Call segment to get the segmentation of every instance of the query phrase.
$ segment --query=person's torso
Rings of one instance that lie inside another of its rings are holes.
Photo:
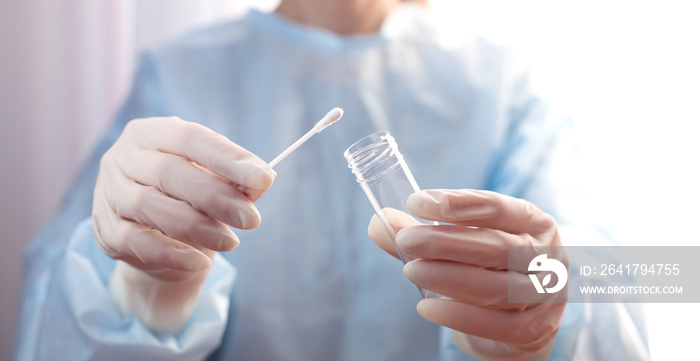
[[[438,326],[422,319],[414,310],[421,294],[403,275],[400,262],[379,249],[367,236],[367,226],[373,211],[342,156],[344,150],[361,137],[382,129],[392,132],[420,188],[485,188],[494,152],[504,136],[507,109],[499,101],[505,80],[496,51],[474,40],[453,49],[409,33],[350,39],[296,26],[270,15],[253,13],[242,20],[184,40],[182,44],[154,53],[167,111],[186,120],[203,123],[268,162],[309,129],[332,107],[342,107],[346,113],[338,123],[324,130],[275,167],[278,175],[269,192],[257,204],[262,216],[262,226],[252,231],[235,230],[242,242],[238,249],[224,255],[237,269],[228,331],[218,355],[244,360],[418,360],[438,358]]]

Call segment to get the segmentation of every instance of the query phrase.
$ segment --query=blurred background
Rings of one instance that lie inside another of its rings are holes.
[[[700,131],[700,25],[693,1],[509,1],[431,0],[438,14],[446,21],[464,24],[494,41],[514,46],[531,63],[537,86],[576,119],[591,198],[621,244],[634,245],[700,245],[700,237],[694,228],[700,215]],[[57,208],[63,193],[112,117],[129,88],[137,52],[160,41],[199,26],[240,16],[252,5],[266,10],[274,8],[276,0],[130,0],[108,1],[76,0],[47,1],[31,0],[0,0],[0,359],[9,360],[18,310],[23,246]],[[651,350],[655,359],[681,359],[695,352],[696,325],[700,324],[700,304],[648,304],[646,309]]]

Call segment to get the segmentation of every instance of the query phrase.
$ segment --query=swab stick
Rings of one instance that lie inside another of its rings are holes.
[[[273,167],[295,150],[314,135],[341,118],[343,114],[343,109],[335,107],[330,111],[310,130],[303,136],[285,150],[275,158],[268,164],[271,167]]]

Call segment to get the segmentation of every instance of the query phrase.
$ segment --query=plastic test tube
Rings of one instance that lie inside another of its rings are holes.
[[[404,264],[412,260],[402,253],[396,244],[395,239],[396,235],[387,218],[388,208],[396,210],[411,215],[407,208],[407,200],[409,196],[420,190],[403,158],[393,137],[386,131],[380,131],[362,138],[347,149],[344,155],[357,180],[370,202],[375,212],[388,234],[400,258]],[[431,291],[418,287],[424,298],[445,298],[443,296]],[[414,217],[423,224],[437,225],[437,222],[431,222]]]

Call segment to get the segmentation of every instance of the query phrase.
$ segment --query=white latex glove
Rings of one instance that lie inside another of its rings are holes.
[[[404,273],[416,285],[446,296],[451,300],[430,298],[422,300],[417,305],[418,313],[428,320],[453,329],[453,341],[464,351],[482,360],[520,360],[545,359],[549,356],[554,338],[560,327],[566,305],[566,291],[544,295],[557,303],[508,304],[508,278],[516,277],[521,287],[532,287],[531,282],[525,274],[526,270],[508,270],[508,246],[562,246],[554,219],[526,201],[487,191],[461,190],[425,190],[412,195],[408,200],[408,209],[415,215],[426,220],[450,223],[449,225],[420,225],[405,214],[398,216],[394,212],[391,218],[392,227],[397,231],[396,240],[398,246],[412,261],[405,264]],[[370,223],[369,235],[380,247],[396,256],[388,237],[375,215]],[[537,254],[533,248],[532,258]]]
[[[240,241],[227,225],[242,229],[256,228],[260,222],[260,216],[254,204],[272,184],[275,173],[264,161],[222,136],[201,125],[171,117],[138,119],[128,123],[119,139],[103,156],[94,193],[93,212],[93,226],[97,244],[110,257],[119,260],[110,281],[110,292],[122,314],[135,314],[150,328],[157,331],[175,332],[183,325],[195,305],[216,251],[231,251]]]

